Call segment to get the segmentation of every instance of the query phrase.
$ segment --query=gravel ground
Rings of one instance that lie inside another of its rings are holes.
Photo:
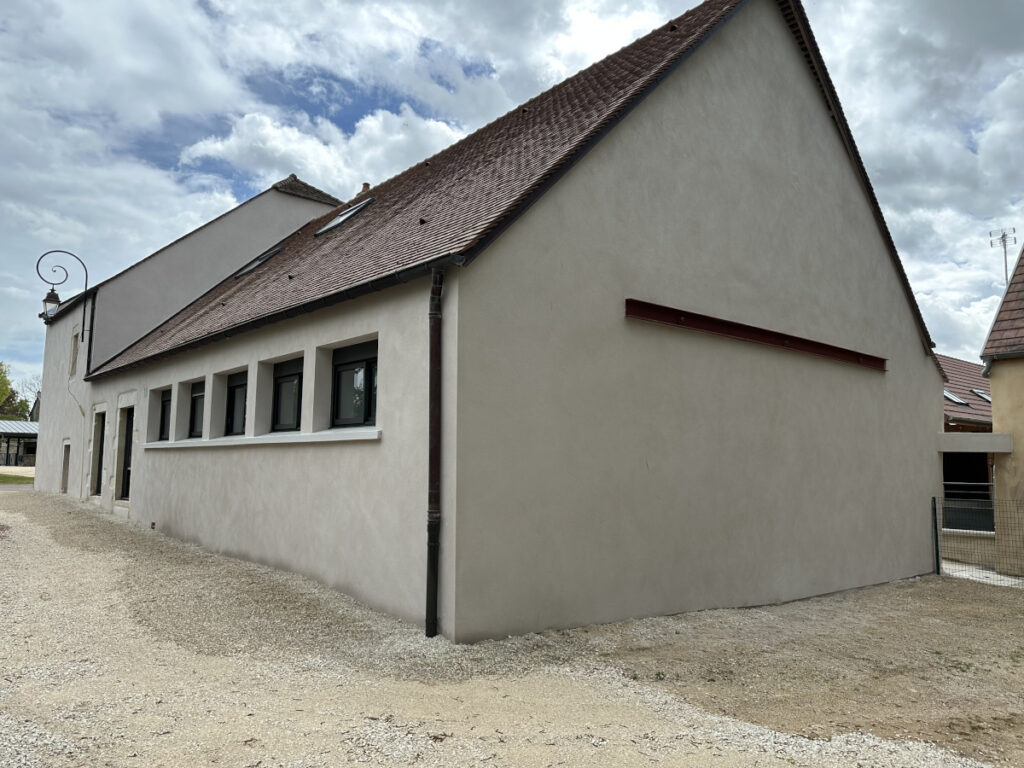
[[[344,765],[509,766],[979,766],[976,758],[1020,764],[1023,702],[1019,664],[1024,658],[1020,591],[952,579],[925,579],[758,610],[706,612],[453,646],[302,577],[225,557],[120,522],[65,498],[19,491],[0,499],[0,766],[135,766],[222,765],[254,768]],[[962,733],[950,739],[934,708],[963,721]],[[981,711],[1000,727],[974,727],[973,713]]]

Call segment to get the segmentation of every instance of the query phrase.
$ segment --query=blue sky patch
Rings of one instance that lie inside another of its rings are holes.
[[[377,109],[384,109],[397,112],[404,100],[397,94],[376,88],[367,88],[318,67],[308,67],[299,71],[271,70],[248,76],[245,80],[246,87],[263,101],[290,112],[303,113],[310,117],[327,119],[349,135],[354,131],[356,123],[367,114]]]
[[[159,129],[144,132],[138,135],[123,148],[119,153],[144,160],[149,164],[165,170],[178,170],[180,153],[187,147],[207,137],[223,135],[231,130],[231,120],[229,115],[213,115],[200,118],[175,115],[167,115],[162,120]]]

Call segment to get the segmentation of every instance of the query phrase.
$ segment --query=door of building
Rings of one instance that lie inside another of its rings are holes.
[[[123,443],[124,443],[122,464],[121,489],[120,499],[128,499],[130,495],[131,462],[133,443],[133,427],[134,407],[125,408],[124,431]]]

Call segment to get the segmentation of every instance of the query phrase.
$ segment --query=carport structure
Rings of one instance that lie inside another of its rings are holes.
[[[29,465],[34,465],[38,435],[38,422],[0,420],[0,466],[24,466],[28,460]]]

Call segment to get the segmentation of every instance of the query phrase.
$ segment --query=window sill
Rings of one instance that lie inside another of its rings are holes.
[[[271,433],[255,436],[236,436],[207,439],[192,439],[177,441],[160,441],[143,444],[145,450],[187,449],[268,445],[278,445],[380,440],[382,431],[376,427],[357,427],[355,428],[331,429],[312,433],[290,432]]]

